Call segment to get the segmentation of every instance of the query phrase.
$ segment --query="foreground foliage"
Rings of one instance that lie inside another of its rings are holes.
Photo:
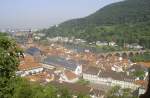
[[[13,95],[14,91],[14,87],[13,82],[15,79],[15,72],[17,69],[19,63],[18,56],[19,51],[16,46],[16,42],[15,44],[14,40],[12,40],[7,37],[3,34],[0,34],[0,98],[9,98]]]
[[[132,90],[127,88],[128,89],[123,89],[119,86],[115,86],[113,87],[107,92],[106,97],[107,98],[138,98],[132,95]]]

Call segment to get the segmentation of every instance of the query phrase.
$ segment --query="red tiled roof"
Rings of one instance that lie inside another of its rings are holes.
[[[150,67],[150,62],[137,62],[137,63],[142,65],[146,67]]]
[[[65,70],[64,73],[65,76],[70,80],[77,78],[76,74],[68,70]]]
[[[39,67],[42,66],[33,59],[35,58],[29,55],[28,55],[26,56],[25,57],[20,59],[20,65],[18,67],[19,70],[26,70]]]
[[[144,87],[147,88],[148,82],[149,81],[143,80],[136,80],[134,83],[136,84]]]

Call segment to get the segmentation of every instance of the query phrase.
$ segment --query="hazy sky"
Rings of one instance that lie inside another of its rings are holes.
[[[57,24],[66,20],[74,18],[84,17],[92,13],[106,5],[115,2],[120,1],[122,0],[0,0],[0,28],[43,28],[48,27],[52,25]]]

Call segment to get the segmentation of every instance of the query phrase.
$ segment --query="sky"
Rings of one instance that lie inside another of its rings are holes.
[[[0,28],[46,28],[56,24],[58,24],[64,21],[76,18],[79,18],[87,16],[93,13],[103,7],[109,4],[120,1],[122,0],[0,0]]]

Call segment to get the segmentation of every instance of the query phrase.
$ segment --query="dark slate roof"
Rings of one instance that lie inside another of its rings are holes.
[[[74,71],[77,67],[78,63],[76,61],[72,60],[66,60],[65,58],[57,56],[51,56],[47,57],[46,59],[44,59],[43,63],[46,64],[51,65],[57,67],[63,67],[67,69],[72,70]]]
[[[29,48],[24,52],[31,55],[40,54],[41,54],[41,50],[37,48],[33,47]]]
[[[100,70],[99,68],[94,67],[90,66],[90,67],[85,66],[88,68],[84,68],[83,73],[94,75],[98,75],[98,74]]]
[[[109,70],[111,71],[101,71],[99,75],[99,77],[108,78],[110,78],[114,80],[117,80],[129,82],[133,82],[135,79],[136,78],[132,76],[128,76],[126,73],[120,72],[116,72]]]

